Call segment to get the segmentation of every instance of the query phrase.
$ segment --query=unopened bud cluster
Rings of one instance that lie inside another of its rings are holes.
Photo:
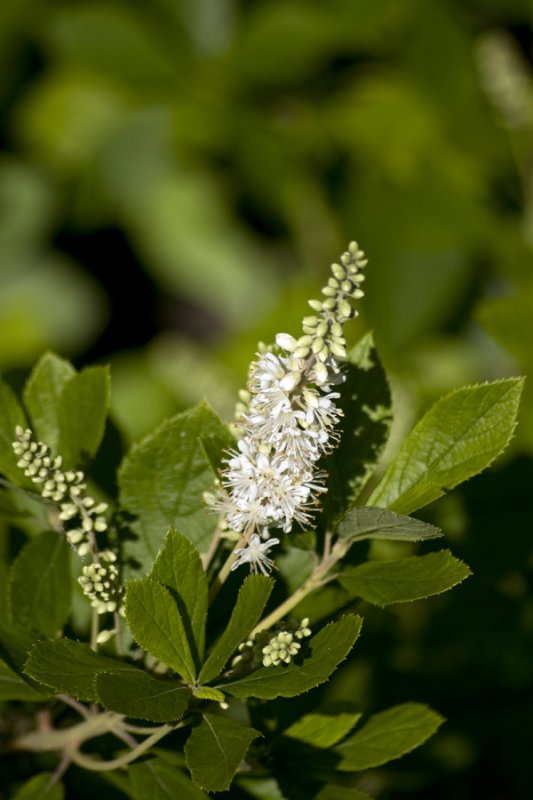
[[[239,645],[239,652],[232,662],[232,667],[245,666],[252,669],[260,665],[265,667],[278,666],[282,664],[289,664],[300,651],[302,640],[310,636],[309,619],[305,617],[296,628],[289,629],[285,628],[279,629],[273,633],[265,632],[259,633],[256,638],[247,640]]]
[[[100,613],[117,610],[121,594],[118,572],[112,562],[117,559],[110,549],[98,554],[97,535],[105,533],[109,529],[105,515],[108,507],[106,503],[98,503],[88,494],[84,473],[80,471],[62,470],[62,459],[60,455],[53,457],[46,443],[35,441],[32,431],[17,426],[13,450],[19,458],[17,465],[39,488],[42,497],[50,500],[59,505],[59,517],[67,540],[81,558],[91,555],[95,563],[84,567],[79,582],[92,604]],[[108,562],[107,566],[99,563],[99,559]],[[92,579],[99,574],[101,579]]]
[[[346,343],[343,332],[344,323],[358,315],[351,302],[362,297],[363,269],[367,262],[357,244],[353,241],[338,263],[333,264],[331,277],[322,291],[323,299],[309,301],[316,314],[303,319],[303,335],[298,339],[286,333],[277,334],[275,348],[262,348],[250,368],[248,390],[240,395],[240,416],[237,421],[239,437],[236,449],[228,453],[217,493],[211,500],[211,505],[224,514],[231,528],[239,532],[255,533],[268,539],[268,527],[277,527],[288,533],[295,522],[303,526],[309,524],[320,494],[325,491],[323,484],[324,474],[316,470],[317,461],[337,443],[338,435],[334,429],[341,415],[335,403],[340,394],[331,390],[333,384],[343,381],[338,360],[346,357]],[[239,551],[239,563],[249,563],[252,569],[264,566],[267,562],[257,563],[258,543],[250,539],[254,552]]]

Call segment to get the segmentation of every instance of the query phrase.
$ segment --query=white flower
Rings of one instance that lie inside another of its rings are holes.
[[[274,561],[268,557],[268,553],[271,548],[279,543],[279,539],[275,538],[271,538],[262,543],[260,538],[257,534],[253,534],[250,539],[246,547],[237,549],[233,552],[236,558],[231,568],[232,571],[236,569],[243,564],[249,563],[252,571],[256,573],[260,570],[263,575],[269,575],[274,565]]]

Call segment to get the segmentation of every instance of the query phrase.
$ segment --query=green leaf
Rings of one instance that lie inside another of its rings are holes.
[[[379,508],[360,507],[351,509],[343,519],[339,525],[337,532],[341,537],[355,542],[367,539],[388,539],[398,541],[419,541],[436,538],[443,536],[441,531],[428,523]]]
[[[449,489],[485,469],[507,446],[515,428],[519,402],[524,380],[516,378],[459,389],[438,401],[415,427],[402,446],[383,478],[370,497],[368,504],[392,509],[402,513],[409,513],[436,499]]]
[[[50,637],[63,627],[69,616],[71,603],[70,549],[63,535],[49,531],[41,534],[29,541],[18,556],[11,569],[9,580],[9,602],[11,618],[18,626],[32,628]]]
[[[66,382],[60,397],[58,409],[59,436],[58,451],[62,455],[65,465],[69,467],[77,466],[88,457],[94,457],[99,447],[104,433],[110,398],[110,376],[108,367],[89,367],[75,375]]]
[[[0,655],[12,669],[21,674],[25,662],[28,654],[32,647],[39,638],[38,634],[25,628],[18,627],[13,624],[0,623]]]
[[[182,771],[167,764],[159,758],[154,758],[142,763],[137,763],[130,766],[128,771],[135,800],[193,800],[208,800],[208,796],[185,775]]]
[[[157,722],[167,722],[180,719],[186,710],[191,694],[190,690],[178,681],[158,678],[138,669],[134,669],[126,673],[106,672],[98,674],[96,680],[96,692],[102,704],[106,709],[132,717]]]
[[[344,370],[346,381],[339,389],[341,395],[339,406],[345,414],[340,426],[342,430],[339,445],[324,462],[324,468],[328,474],[327,493],[323,499],[324,513],[328,519],[337,520],[352,505],[375,468],[388,438],[392,418],[391,397],[386,375],[380,362],[375,348],[372,334],[367,334],[349,354]]]
[[[12,800],[64,800],[65,792],[63,785],[55,780],[52,772],[43,772],[33,777],[24,784],[17,792],[14,796]]]
[[[0,661],[0,701],[11,700],[23,700],[41,702],[45,699],[46,694],[35,689],[31,686],[21,677],[7,666],[3,661]]]
[[[179,610],[187,631],[189,642],[194,645],[193,652],[194,660],[198,667],[202,663],[205,649],[205,630],[208,602],[208,584],[206,575],[197,549],[186,537],[171,528],[166,535],[162,549],[158,555],[151,572],[150,577],[172,590],[172,595],[177,601]]]
[[[350,738],[335,748],[333,752],[342,759],[334,767],[342,771],[358,771],[379,766],[399,757],[421,745],[436,732],[445,719],[426,705],[415,703],[405,703],[374,715]]]
[[[30,480],[25,478],[23,472],[17,465],[19,458],[15,455],[12,445],[15,439],[15,429],[19,425],[23,428],[27,427],[26,417],[14,393],[7,384],[0,380],[0,472],[18,485],[32,485]]]
[[[189,683],[195,682],[196,669],[183,620],[176,604],[168,590],[149,577],[127,583],[126,598],[126,617],[135,641],[155,657],[174,670]]]
[[[216,517],[207,511],[202,494],[213,487],[214,471],[199,440],[213,435],[229,441],[227,429],[207,404],[203,403],[167,421],[157,430],[132,448],[123,461],[119,475],[122,507],[135,518],[131,526],[136,537],[124,542],[124,555],[142,567],[153,562],[161,546],[164,534],[170,526],[183,531],[202,553],[206,550],[216,525]]]
[[[31,418],[31,426],[38,439],[45,442],[56,453],[59,442],[59,403],[62,392],[66,384],[76,373],[74,367],[67,361],[52,353],[45,353],[34,368],[25,385],[23,396],[24,404]]]
[[[61,639],[50,641],[40,641],[32,647],[24,668],[25,674],[46,686],[71,695],[80,700],[95,702],[99,700],[95,687],[95,677],[98,672],[128,673],[135,671],[135,667],[95,653],[88,645],[67,639]]]
[[[326,681],[341,661],[345,659],[358,637],[362,623],[361,617],[354,615],[346,615],[338,621],[328,624],[316,635],[309,642],[310,655],[279,667],[262,667],[243,678],[220,685],[221,689],[237,697],[255,697],[265,699],[272,699],[278,697],[292,697],[307,691]]]
[[[225,695],[219,690],[209,686],[199,686],[193,690],[193,695],[197,698],[203,700],[208,700],[220,703],[225,700]]]
[[[347,735],[356,724],[362,715],[358,713],[341,713],[333,715],[326,715],[318,713],[310,713],[298,720],[283,732],[284,745],[289,745],[287,738],[299,746],[304,745],[326,749],[332,747]]]
[[[267,602],[273,587],[274,582],[265,576],[252,574],[246,577],[241,587],[229,622],[223,633],[215,644],[200,673],[199,682],[208,682],[219,674],[230,657],[237,649],[240,643],[247,639],[249,634],[259,619]]]
[[[229,788],[234,775],[245,755],[251,742],[260,735],[257,731],[225,717],[206,713],[198,726],[194,728],[185,746],[185,753],[187,765],[196,784],[209,791],[223,791]]]
[[[395,560],[381,561],[369,561],[357,566],[346,569],[339,576],[339,583],[354,596],[360,597],[366,601],[382,607],[394,603],[414,601],[439,594],[450,589],[467,578],[472,573],[467,565],[453,556],[449,550],[443,550],[438,552]]]

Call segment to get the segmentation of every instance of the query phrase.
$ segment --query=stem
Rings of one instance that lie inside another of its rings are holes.
[[[121,658],[124,654],[124,651],[122,637],[121,618],[119,612],[114,612],[114,618],[116,634],[115,635],[115,647],[117,655]]]
[[[331,568],[344,556],[350,547],[350,543],[344,540],[338,540],[330,551],[317,566],[307,580],[299,588],[274,610],[256,625],[249,636],[251,638],[261,631],[269,629],[273,625],[285,616],[303,600],[306,596],[319,587],[325,585],[332,577],[326,577]]]
[[[132,750],[124,755],[108,761],[99,760],[80,752],[75,746],[71,746],[68,751],[72,761],[78,765],[88,770],[95,771],[109,771],[123,767],[135,760],[153,745],[173,730],[179,726],[164,725],[159,728],[150,736]]]
[[[231,552],[214,581],[210,589],[209,596],[209,603],[211,604],[217,595],[228,576],[231,570],[232,565],[234,561],[234,551],[239,548],[245,547],[252,534],[254,529],[253,525],[250,525],[244,532],[239,540]]]
[[[97,643],[97,639],[99,631],[99,616],[98,611],[94,608],[92,608],[91,621],[90,646],[92,650],[96,652],[98,647]]]
[[[203,567],[206,572],[215,554],[219,544],[222,533],[222,527],[219,521],[211,541],[207,553],[202,557]]]
[[[104,712],[68,728],[57,730],[44,730],[31,732],[15,740],[13,748],[17,750],[46,751],[63,750],[75,744],[79,744],[86,740],[112,731],[122,716],[111,712]]]
[[[61,693],[56,695],[57,699],[61,700],[65,704],[77,711],[80,715],[86,719],[90,719],[91,715],[87,707],[80,703],[76,700],[68,695]]]

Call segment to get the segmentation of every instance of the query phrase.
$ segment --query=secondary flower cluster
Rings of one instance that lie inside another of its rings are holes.
[[[295,522],[303,527],[310,523],[320,495],[324,490],[324,474],[316,469],[317,461],[334,447],[338,437],[334,429],[342,413],[334,403],[340,395],[331,388],[342,380],[338,359],[347,356],[343,325],[357,314],[351,302],[363,296],[361,286],[366,259],[357,244],[353,241],[338,263],[332,265],[329,283],[322,289],[323,299],[308,301],[316,314],[303,319],[303,335],[299,338],[283,333],[276,336],[276,347],[260,354],[250,367],[247,404],[236,423],[240,434],[236,448],[227,454],[217,496],[212,501],[213,507],[223,513],[230,528],[238,532],[253,535],[247,548],[239,548],[234,567],[247,562],[254,570],[269,571],[273,562],[266,556],[270,547],[279,542],[270,538],[266,544],[259,544],[259,535],[267,539],[270,526],[289,532]]]
[[[261,631],[256,637],[239,644],[239,652],[232,662],[232,669],[238,666],[253,669],[261,665],[265,667],[278,666],[283,663],[288,664],[292,661],[293,657],[299,653],[302,640],[310,636],[312,632],[309,626],[309,618],[303,618],[301,622],[290,629],[283,627],[272,633]]]
[[[17,464],[32,481],[39,486],[41,495],[59,505],[59,517],[67,540],[81,558],[92,556],[93,564],[83,566],[79,583],[92,605],[100,614],[110,611],[121,610],[122,589],[120,585],[118,571],[113,563],[117,556],[109,549],[99,551],[97,544],[97,534],[107,533],[108,525],[104,515],[108,507],[106,503],[98,503],[88,494],[84,475],[82,471],[62,470],[62,456],[52,456],[48,446],[43,442],[35,441],[31,430],[16,426],[16,439],[12,444],[14,452],[19,458]]]

